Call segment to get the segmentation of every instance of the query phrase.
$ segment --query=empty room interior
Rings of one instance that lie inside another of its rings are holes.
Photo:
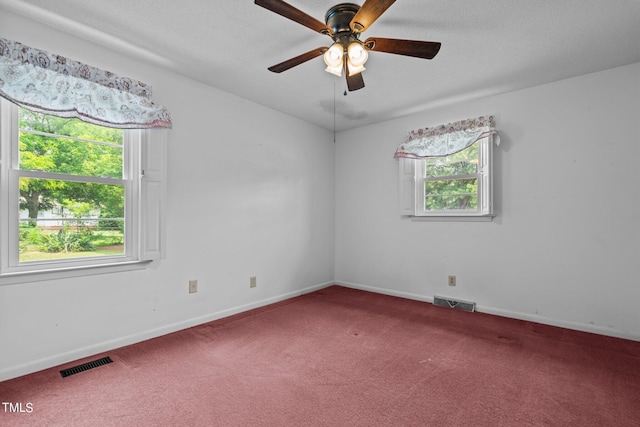
[[[640,174],[634,175],[640,160],[640,2],[634,0],[480,1],[357,0],[357,4],[294,0],[156,1],[0,0],[0,390],[0,425],[145,425],[244,425],[636,425],[640,412]],[[67,141],[79,145],[90,137],[43,130],[59,122],[62,129],[78,117],[83,124],[117,131],[121,142],[92,144],[121,150],[117,180],[102,172],[80,177],[64,167],[85,154],[73,150],[61,164],[52,165]],[[117,236],[99,252],[72,247],[72,237]],[[64,378],[60,371],[107,357],[110,363]],[[84,402],[92,392],[110,406]],[[181,378],[160,379],[178,368]]]

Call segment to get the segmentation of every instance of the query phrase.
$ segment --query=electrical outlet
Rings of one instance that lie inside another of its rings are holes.
[[[189,293],[197,293],[198,289],[198,281],[196,280],[189,280]]]
[[[255,288],[257,285],[257,280],[256,276],[252,276],[251,278],[250,276],[250,288]]]
[[[449,275],[448,278],[448,285],[451,286],[456,286],[456,276],[454,275]]]

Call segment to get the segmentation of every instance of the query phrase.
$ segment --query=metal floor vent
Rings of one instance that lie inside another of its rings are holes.
[[[63,378],[88,370],[101,366],[108,364],[113,362],[110,357],[105,357],[100,359],[60,371],[60,373]]]
[[[434,296],[434,300],[433,304],[435,305],[453,308],[471,312],[475,312],[475,302],[463,301],[445,297],[438,296]]]

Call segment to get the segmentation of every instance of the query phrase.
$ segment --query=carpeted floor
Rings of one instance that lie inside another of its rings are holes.
[[[425,303],[333,286],[301,297],[51,369],[0,383],[0,401],[21,404],[24,412],[13,413],[0,406],[0,425],[26,426],[471,426],[640,426],[640,343],[482,314],[462,312]],[[63,379],[58,371],[108,355],[114,362]]]

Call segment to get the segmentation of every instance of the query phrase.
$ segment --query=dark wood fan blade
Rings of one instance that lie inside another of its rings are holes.
[[[307,52],[283,62],[268,68],[271,72],[280,73],[324,54],[328,49],[327,47],[321,47],[308,52]]]
[[[427,59],[432,59],[440,51],[441,43],[435,42],[408,40],[399,39],[379,38],[373,38],[368,38],[364,43],[365,47],[369,50],[415,57]]]
[[[332,35],[332,30],[327,25],[296,8],[281,0],[255,0],[255,4],[265,8],[282,16],[296,22],[322,34]]]
[[[346,83],[347,81],[347,87],[349,91],[353,91],[361,89],[365,87],[364,81],[363,78],[362,73],[358,73],[354,75],[350,76],[349,76],[347,72]]]
[[[354,32],[359,33],[364,31],[385,12],[387,8],[391,6],[396,0],[366,0],[352,19],[350,26]]]

